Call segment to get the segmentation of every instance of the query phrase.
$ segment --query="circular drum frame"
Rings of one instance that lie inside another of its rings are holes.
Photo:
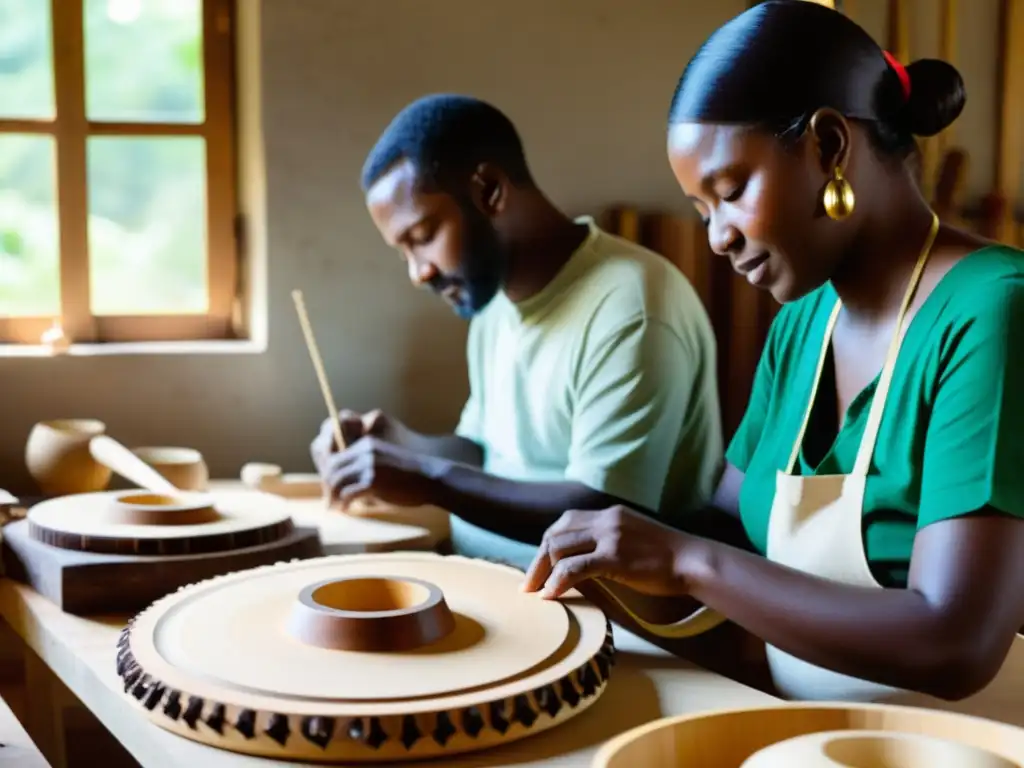
[[[134,490],[80,494],[43,501],[31,508],[27,515],[29,536],[34,540],[58,548],[96,554],[149,556],[168,556],[210,554],[270,544],[286,538],[296,529],[289,509],[274,497],[250,493],[199,494],[184,492],[179,496],[166,498],[143,491]],[[164,517],[167,524],[155,522]],[[145,499],[145,504],[134,503]]]
[[[524,574],[515,568],[484,561],[426,553],[401,552],[393,554],[339,555],[265,566],[195,583],[159,600],[133,618],[122,631],[117,646],[117,670],[127,695],[154,724],[190,739],[224,749],[253,755],[319,762],[371,763],[421,759],[493,748],[551,728],[586,710],[605,690],[615,655],[611,623],[602,611],[573,590],[559,604],[568,618],[570,628],[558,652],[544,662],[489,686],[403,699],[326,699],[256,693],[208,680],[203,674],[170,666],[159,652],[155,638],[160,621],[203,595],[252,578],[335,564],[365,563],[367,576],[389,569],[388,563],[418,561],[435,567],[443,561],[506,572],[517,584]],[[456,658],[428,662],[432,664],[458,663]]]

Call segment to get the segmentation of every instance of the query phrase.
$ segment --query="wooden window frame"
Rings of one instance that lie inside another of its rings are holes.
[[[0,343],[39,345],[44,332],[57,322],[70,343],[181,341],[237,338],[234,319],[239,305],[238,200],[236,128],[235,0],[202,0],[203,28],[204,121],[197,123],[113,122],[86,119],[84,0],[50,0],[55,116],[52,120],[0,119],[0,133],[51,136],[55,138],[57,207],[60,281],[60,315],[56,317],[0,317]],[[91,310],[88,235],[87,140],[93,136],[200,136],[206,141],[207,259],[208,309],[207,313],[138,316],[94,315]]]

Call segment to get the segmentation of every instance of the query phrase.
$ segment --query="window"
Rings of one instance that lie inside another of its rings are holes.
[[[236,182],[234,127],[234,65],[232,0],[0,0],[0,341],[39,344],[44,332],[58,324],[72,343],[230,338],[237,303]]]

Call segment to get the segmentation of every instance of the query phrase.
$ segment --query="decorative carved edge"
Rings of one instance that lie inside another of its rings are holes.
[[[605,642],[594,657],[556,682],[533,691],[458,710],[441,710],[429,713],[376,717],[335,718],[243,709],[176,690],[147,673],[135,659],[130,646],[132,622],[122,632],[118,641],[117,670],[126,694],[130,693],[141,705],[151,712],[161,705],[163,715],[173,721],[181,721],[194,731],[200,721],[218,734],[224,734],[225,728],[233,728],[248,741],[258,737],[257,723],[263,723],[262,733],[286,749],[292,738],[301,738],[325,752],[339,740],[346,739],[376,750],[389,740],[396,739],[410,752],[424,738],[431,738],[441,749],[460,731],[475,740],[487,726],[502,737],[514,723],[519,723],[529,730],[544,712],[554,719],[565,706],[575,710],[579,703],[600,694],[609,678],[616,654],[610,622],[607,626]],[[433,720],[433,728],[424,732],[422,720]],[[236,715],[229,719],[229,706]]]
[[[344,751],[347,747],[337,742],[348,739],[349,744],[379,750],[388,740],[397,739],[409,753],[428,736],[441,749],[459,732],[475,740],[488,726],[501,739],[516,722],[530,730],[544,713],[554,720],[565,707],[576,709],[580,704],[601,694],[608,682],[617,652],[610,620],[606,617],[605,638],[598,652],[583,664],[555,682],[531,691],[464,708],[415,714],[365,717],[325,717],[248,709],[196,696],[174,688],[146,672],[131,651],[131,635],[137,619],[162,603],[162,598],[129,620],[117,640],[116,669],[126,695],[130,694],[146,710],[153,712],[162,705],[162,715],[173,722],[182,722],[196,732],[200,721],[217,734],[226,736],[225,729],[232,728],[248,741],[264,735],[285,749],[292,738],[299,737],[323,751]],[[222,579],[231,573],[178,588],[178,592],[200,584]],[[288,563],[283,561],[273,565],[259,566],[248,571],[271,569]],[[421,720],[431,720],[434,727],[424,730]],[[515,568],[511,564],[490,560],[495,563]]]
[[[295,529],[294,520],[289,517],[276,523],[232,532],[194,537],[157,539],[85,536],[52,529],[39,525],[29,518],[29,535],[33,540],[62,549],[98,554],[153,556],[167,556],[212,554],[270,544],[283,539],[292,534]]]

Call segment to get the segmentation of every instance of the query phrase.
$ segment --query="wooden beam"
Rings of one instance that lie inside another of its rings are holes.
[[[909,63],[910,52],[909,35],[909,10],[906,0],[888,0],[888,15],[887,48],[892,55],[903,64]]]
[[[235,95],[234,0],[205,0],[203,10],[204,74],[206,128],[207,193],[207,267],[208,313],[215,322],[230,321],[238,287],[238,246],[235,229],[238,204],[236,153]]]
[[[87,125],[85,101],[85,67],[83,3],[51,0],[54,74],[56,109],[55,133],[57,140],[57,185],[60,261],[61,315],[60,319],[64,334],[72,342],[86,342],[95,339],[95,328],[91,314],[89,257],[88,250]]]
[[[952,126],[935,136],[926,138],[920,141],[922,166],[922,190],[926,197],[934,197],[937,193],[940,169],[947,153],[952,145]],[[956,11],[956,0],[939,0],[939,24],[938,57],[954,64],[956,29],[955,25]]]
[[[0,119],[0,133],[33,134],[54,134],[56,127],[56,123],[51,120],[11,119]]]
[[[89,121],[87,128],[89,135],[110,136],[202,136],[206,134],[207,128],[205,123],[145,123],[98,121]]]
[[[1000,240],[1011,242],[1016,239],[1013,214],[1019,202],[1024,161],[1024,74],[1024,4],[1018,0],[1001,0],[1000,23],[1001,37],[999,49],[998,85],[997,140],[994,174],[996,194],[1004,200],[1004,210],[997,233]]]
[[[940,8],[940,22],[939,58],[955,65],[957,54],[957,0],[942,0]],[[937,137],[936,143],[940,158],[954,142],[954,127],[950,126]]]

